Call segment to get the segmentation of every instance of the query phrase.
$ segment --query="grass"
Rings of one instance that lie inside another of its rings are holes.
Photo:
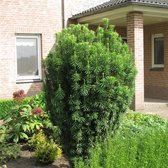
[[[123,117],[121,125],[117,133],[113,137],[109,134],[106,140],[96,144],[95,147],[90,150],[90,154],[87,160],[82,160],[78,159],[75,164],[75,168],[168,168],[168,123],[164,120],[157,116],[148,115],[144,115],[139,113],[135,113],[131,112],[133,113],[128,113]]]

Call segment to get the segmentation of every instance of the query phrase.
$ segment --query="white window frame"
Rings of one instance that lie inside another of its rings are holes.
[[[24,82],[31,82],[39,80],[42,80],[42,71],[41,56],[42,58],[41,53],[41,35],[39,34],[16,34],[15,42],[16,52],[16,80],[19,82],[23,81]],[[37,39],[37,45],[38,61],[38,73],[39,73],[38,75],[26,76],[18,76],[17,67],[18,66],[17,63],[17,38],[21,38],[26,39],[32,38]]]
[[[162,34],[153,34],[152,37],[152,68],[163,68],[164,66],[164,64],[155,64],[154,61],[154,50],[155,52],[154,47],[154,40],[155,38],[159,38],[162,37],[163,39],[164,35]],[[163,47],[164,47],[164,46],[163,45]],[[164,55],[163,56],[164,58]]]

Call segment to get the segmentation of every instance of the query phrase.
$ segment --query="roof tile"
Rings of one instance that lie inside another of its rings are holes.
[[[108,8],[112,9],[113,8],[120,7],[118,6],[123,6],[129,4],[135,4],[135,3],[140,5],[153,6],[159,7],[168,8],[168,0],[111,0],[109,1],[92,8],[86,10],[77,14],[73,15],[72,19],[73,18],[79,18],[85,16],[91,15],[97,13],[98,13],[104,10],[108,10]]]

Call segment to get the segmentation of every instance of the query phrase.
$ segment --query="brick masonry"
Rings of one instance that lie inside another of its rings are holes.
[[[150,98],[163,99],[168,100],[168,54],[168,22],[163,22],[165,23],[161,23],[149,25],[145,25],[144,28],[144,91],[145,89],[144,93],[146,98]],[[152,69],[152,35],[155,34],[163,34],[164,38],[164,68],[158,69]],[[125,37],[127,36],[126,27],[116,27],[116,31],[123,37]]]
[[[126,27],[122,27],[116,26],[115,29],[118,34],[123,38],[127,38],[127,28]]]
[[[46,57],[53,46],[55,41],[55,33],[62,30],[62,0],[1,0],[0,3],[0,64],[0,98],[10,98],[15,90],[22,89],[26,91],[29,96],[38,92],[42,89],[42,82],[30,83],[16,83],[16,52],[15,39],[17,33],[34,34],[34,33],[41,34],[42,52],[42,58]],[[69,17],[76,13],[89,7],[93,6],[108,0],[102,0],[99,2],[96,0],[92,1],[92,0],[86,1],[88,0],[65,0],[65,25],[67,25],[67,21]]]
[[[15,37],[16,33],[36,33],[41,34],[42,40],[42,57],[44,58],[47,56],[53,45],[55,40],[55,32],[62,30],[62,13],[61,0],[1,0],[0,3],[0,73],[0,98],[7,98],[11,97],[14,91],[20,89],[24,89],[29,95],[34,94],[40,91],[42,87],[42,82],[30,83],[16,83],[16,56]],[[168,46],[168,23],[163,23],[152,25],[144,26],[144,68],[145,76],[143,73],[143,59],[142,55],[143,51],[143,15],[140,13],[130,13],[127,17],[127,27],[116,27],[116,31],[123,37],[128,37],[128,43],[131,47],[135,54],[135,61],[137,68],[139,72],[137,76],[136,85],[135,103],[139,109],[143,107],[143,93],[144,87],[143,82],[145,82],[145,97],[155,98],[168,99]],[[165,67],[160,71],[155,71],[151,70],[152,65],[151,42],[151,38],[152,34],[159,34],[164,33],[164,57]],[[75,12],[81,12],[78,10],[83,10],[87,8],[92,6],[97,5],[97,1],[77,0],[65,0],[65,25],[66,25],[68,18],[72,16]],[[101,0],[102,2],[107,0]]]
[[[152,98],[164,99],[168,99],[168,56],[168,22],[164,22],[166,23],[161,23],[152,25],[148,25],[144,27],[144,39],[145,37],[144,44],[144,61],[145,81],[145,97]],[[160,34],[162,33],[164,37],[164,68],[162,69],[152,69],[152,43],[151,45],[152,39],[151,41],[152,34]]]
[[[144,45],[143,36],[144,38],[143,29],[143,14],[141,13],[137,13],[133,12],[135,13],[129,13],[127,16],[127,41],[130,48],[131,48],[134,55],[135,64],[138,72],[136,77],[135,84],[135,93],[133,105],[133,109],[135,110],[139,110],[144,109],[144,49]]]
[[[27,34],[32,33],[36,33],[41,34],[42,39],[41,44],[42,42],[42,57],[45,58],[51,49],[54,43],[55,39],[55,32],[60,31],[62,28],[61,2],[62,1],[48,0],[1,0],[0,3],[0,62],[0,98],[9,98],[15,90],[24,89],[29,95],[37,92],[41,90],[42,86],[42,82],[34,83],[19,83],[21,84],[16,83],[16,50],[15,43],[16,33],[25,33]]]

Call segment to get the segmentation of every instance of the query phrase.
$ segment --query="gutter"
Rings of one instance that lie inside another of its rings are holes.
[[[61,1],[62,9],[62,29],[66,28],[65,27],[65,1],[63,0]]]

